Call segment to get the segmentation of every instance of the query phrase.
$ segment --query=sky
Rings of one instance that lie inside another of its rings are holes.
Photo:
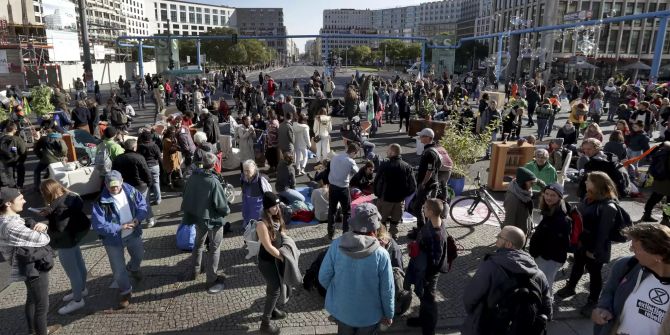
[[[415,5],[428,0],[404,0],[400,1],[396,0],[337,0],[333,1],[315,0],[204,0],[190,0],[192,1],[236,7],[272,7],[270,8],[283,7],[284,21],[288,34],[317,34],[322,25],[323,11],[325,9],[354,8],[355,9],[376,9]],[[304,53],[304,46],[306,39],[294,40],[299,49]]]

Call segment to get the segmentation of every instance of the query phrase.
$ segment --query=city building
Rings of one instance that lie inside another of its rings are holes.
[[[153,32],[151,29],[147,13],[146,6],[144,0],[122,0],[121,5],[121,13],[126,19],[126,24],[124,33],[130,35],[148,35]]]
[[[173,0],[145,0],[146,4],[149,9],[147,13],[151,28],[149,34],[167,34],[169,30],[171,34],[180,35],[200,35],[214,28],[225,27],[232,27],[231,20],[235,9],[231,7],[220,5],[212,5],[192,2]]]
[[[323,24],[319,34],[340,34],[363,35],[376,35],[377,31],[373,25],[373,11],[366,9],[362,10],[354,9],[328,9],[323,11]],[[321,49],[321,54],[325,57],[330,50],[347,49],[353,46],[362,45],[371,45],[373,40],[350,38],[337,38],[333,39],[323,39]]]
[[[230,25],[236,27],[240,35],[251,36],[282,36],[288,34],[284,23],[283,8],[238,8],[233,11]],[[267,45],[277,51],[279,62],[285,62],[288,58],[288,41],[285,39],[266,39]]]
[[[651,63],[655,38],[660,20],[648,19],[604,25],[591,30],[586,28],[575,34],[574,30],[565,32],[561,31],[510,37],[503,40],[503,50],[511,53],[507,74],[508,78],[518,78],[530,75],[537,70],[537,60],[527,57],[518,60],[519,50],[527,46],[534,49],[540,46],[547,50],[548,65],[552,72],[564,75],[581,71],[572,71],[574,63],[586,61],[598,68],[589,71],[591,76],[607,77],[612,75],[623,65],[640,61],[647,64]],[[493,12],[490,30],[493,33],[532,27],[627,15],[665,10],[669,8],[667,0],[610,0],[598,1],[576,0],[561,0],[557,2],[546,0],[493,0],[492,8]],[[663,51],[662,64],[670,63],[670,34],[666,34],[666,39]],[[585,32],[588,37],[597,47],[586,53],[578,46],[583,45]],[[520,46],[520,42],[528,43]]]

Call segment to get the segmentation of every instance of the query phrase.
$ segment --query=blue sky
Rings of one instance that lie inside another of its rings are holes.
[[[289,34],[317,34],[322,24],[323,9],[344,8],[368,9],[388,8],[413,5],[428,1],[426,0],[405,0],[401,1],[391,0],[338,0],[332,1],[312,0],[220,0],[190,0],[199,2],[224,5],[235,7],[282,7],[284,11],[284,18],[286,27]],[[306,40],[294,40],[301,51],[304,51],[304,45]]]

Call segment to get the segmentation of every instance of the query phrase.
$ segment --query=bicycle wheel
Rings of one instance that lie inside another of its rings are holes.
[[[464,226],[470,226],[479,225],[487,221],[491,214],[491,210],[485,202],[480,198],[471,196],[469,197],[465,197],[458,199],[451,204],[450,215],[453,220],[458,224]]]

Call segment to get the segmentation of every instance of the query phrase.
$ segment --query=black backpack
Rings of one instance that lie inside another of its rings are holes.
[[[670,168],[668,165],[668,160],[670,153],[670,149],[666,148],[661,144],[654,149],[650,155],[651,157],[651,163],[648,170],[650,175],[656,180],[667,180],[670,176]]]
[[[0,159],[3,163],[7,164],[17,162],[19,158],[19,156],[15,141],[11,136],[6,136],[0,137]]]
[[[322,297],[326,297],[326,289],[319,283],[318,277],[321,265],[325,257],[327,250],[320,253],[307,270],[303,278],[303,288],[308,291],[310,291],[315,287],[319,293]]]
[[[520,334],[529,335],[535,335],[546,334],[546,330],[548,319],[547,315],[542,314],[542,301],[543,295],[541,289],[534,280],[534,275],[524,274],[515,274],[510,272],[502,267],[501,268],[509,279],[500,288],[496,288],[497,292],[502,292],[484,309],[480,323],[482,326],[482,334],[509,335],[516,335]],[[488,254],[485,259],[489,258]]]
[[[614,242],[621,243],[627,242],[627,238],[623,235],[622,231],[626,228],[633,226],[632,220],[628,212],[623,208],[622,208],[618,202],[613,200],[610,200],[601,205],[607,206],[611,203],[616,207],[617,211],[615,218],[615,222],[612,229],[609,233],[609,237],[610,241]],[[598,207],[596,211],[596,217],[600,216],[599,212],[601,207]]]

